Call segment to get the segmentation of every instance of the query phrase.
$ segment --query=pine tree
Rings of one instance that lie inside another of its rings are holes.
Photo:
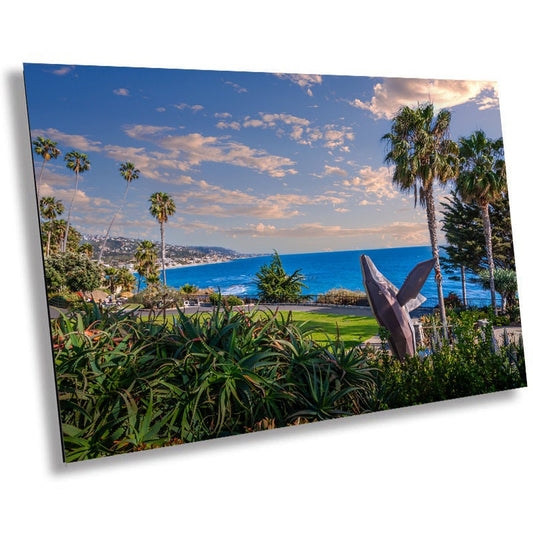
[[[256,276],[255,282],[257,286],[260,300],[267,303],[282,303],[297,302],[300,298],[303,287],[308,288],[303,282],[305,278],[300,269],[296,270],[292,275],[288,275],[285,271],[278,253],[274,251],[271,263],[267,265],[262,265]]]

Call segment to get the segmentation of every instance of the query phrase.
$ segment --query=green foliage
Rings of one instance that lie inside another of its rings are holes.
[[[495,290],[502,296],[502,307],[505,312],[508,301],[515,303],[517,290],[518,290],[516,272],[511,269],[498,269],[500,268],[494,270],[494,282]],[[488,270],[483,270],[479,272],[479,280],[483,287],[486,289],[490,288],[490,278]]]
[[[230,306],[236,306],[243,305],[243,303],[244,303],[242,299],[235,295],[229,295],[224,298],[225,305]]]
[[[332,289],[325,293],[317,296],[317,303],[340,305],[351,305],[368,306],[369,304],[365,291],[354,291],[342,288]]]
[[[55,254],[59,253],[66,231],[66,222],[63,218],[56,220],[51,220],[41,223],[41,231],[43,235],[42,243],[43,245],[43,250],[46,256],[49,248],[50,254]],[[80,242],[82,237],[79,231],[70,225],[67,241],[67,251],[69,252],[76,253],[81,252],[80,247]]]
[[[170,327],[152,320],[137,321],[133,315],[123,312],[114,313],[88,305],[84,311],[69,317],[63,316],[52,322],[55,361],[66,458],[68,462],[162,446],[309,422],[364,412],[369,401],[374,379],[363,350],[345,348],[341,341],[320,345],[311,339],[312,329],[295,325],[291,318],[268,312],[243,313],[216,307],[211,314],[179,315]]]
[[[136,279],[126,267],[120,268],[108,267],[104,269],[105,277],[105,285],[114,295],[117,290],[120,287],[122,291],[129,291],[135,286]]]
[[[185,294],[193,294],[197,293],[199,289],[198,287],[187,283],[188,284],[186,284],[179,288],[180,292],[181,292]]]
[[[230,295],[224,296],[219,293],[213,293],[209,294],[209,302],[214,306],[218,306],[222,305],[228,307],[243,305],[244,304],[243,300],[238,297],[234,295]]]
[[[292,275],[288,275],[285,271],[278,253],[275,250],[270,264],[261,266],[260,270],[256,275],[255,281],[258,291],[260,300],[269,303],[282,303],[295,302],[299,301],[303,287],[308,287],[303,283],[304,277],[300,272],[300,269],[296,270]]]
[[[448,244],[443,247],[448,257],[440,258],[445,270],[449,272],[463,266],[472,274],[488,267],[485,239],[480,210],[476,204],[462,202],[457,193],[452,191],[451,196],[441,203],[443,219],[443,230]],[[490,217],[492,232],[492,239],[493,257],[496,268],[513,269],[515,264],[508,196],[504,192],[498,199],[494,200],[490,207]]]
[[[48,304],[53,307],[72,310],[82,308],[83,299],[78,294],[74,293],[64,292],[66,293],[55,293],[50,295],[48,300]]]
[[[433,353],[421,357],[417,356],[407,357],[403,363],[384,351],[375,355],[374,363],[378,369],[373,409],[386,409],[413,405],[498,391],[526,386],[525,366],[523,345],[521,341],[517,344],[510,344],[495,350],[491,335],[491,323],[484,329],[477,329],[476,324],[479,314],[475,312],[463,312],[458,315],[450,314],[450,321],[453,325],[453,345],[445,344]]]
[[[100,268],[96,263],[92,261],[84,254],[68,252],[64,253],[54,254],[45,259],[45,280],[48,293],[67,290],[73,292],[84,291],[92,291],[100,286],[102,278],[102,273]]]
[[[92,258],[94,250],[92,244],[88,243],[82,243],[84,244],[80,245],[77,251],[84,254],[89,258]]]
[[[139,275],[138,284],[138,290],[140,290],[141,281],[143,277],[149,282],[148,279],[156,281],[153,279],[155,278],[159,279],[159,273],[156,266],[157,258],[157,254],[155,244],[148,240],[143,240],[137,246],[134,257],[135,261],[135,269]]]
[[[180,312],[169,325],[152,318],[139,320],[131,313],[123,311],[112,312],[86,303],[81,311],[52,321],[53,344],[66,458],[68,462],[345,416],[369,411],[417,404],[525,386],[526,380],[522,344],[508,344],[500,350],[494,350],[488,328],[483,331],[475,330],[476,313],[453,314],[454,344],[424,358],[412,357],[401,363],[384,352],[358,347],[348,348],[340,338],[317,343],[313,338],[316,328],[307,323],[296,323],[291,314],[256,311],[249,313],[216,306],[211,312],[187,316]]]
[[[152,310],[176,308],[183,305],[184,299],[182,293],[176,289],[162,284],[158,280],[158,282],[151,283],[142,291],[129,300],[132,303],[141,303],[144,308]]]
[[[489,139],[482,130],[477,130],[468,137],[461,137],[459,141],[460,148],[459,152],[460,158],[460,172],[456,180],[456,188],[463,200],[477,203],[480,206],[491,203],[500,197],[506,187],[506,167],[504,159],[502,138],[495,140]]]
[[[455,309],[462,308],[463,306],[462,301],[458,295],[454,292],[449,292],[447,297],[444,298],[444,301],[446,308],[451,309]]]

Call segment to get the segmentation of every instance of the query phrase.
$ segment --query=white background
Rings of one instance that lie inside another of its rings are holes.
[[[64,466],[62,465],[48,334],[22,76],[22,62],[134,66],[491,80],[499,82],[527,359],[531,375],[533,368],[533,282],[528,262],[532,260],[532,117],[531,17],[525,13],[527,2],[403,1],[367,3],[325,1],[116,2],[94,0],[90,2],[11,2],[3,8],[1,32],[1,226],[1,400],[0,407],[1,519],[5,531],[123,531],[127,530],[342,531],[531,531],[532,393],[526,389],[366,416]]]

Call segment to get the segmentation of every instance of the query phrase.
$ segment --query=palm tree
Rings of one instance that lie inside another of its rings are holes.
[[[166,193],[158,192],[152,194],[150,198],[151,205],[150,208],[150,212],[152,216],[157,219],[160,225],[161,239],[161,254],[163,278],[163,284],[166,285],[165,256],[164,225],[168,221],[168,217],[173,215],[176,210],[175,204],[172,198]]]
[[[112,225],[124,206],[129,186],[132,181],[139,178],[139,171],[132,162],[125,162],[120,165],[119,169],[121,174],[127,183],[120,207],[114,215],[108,228],[105,236],[104,241],[100,250],[98,259],[98,263],[100,263]]]
[[[79,174],[89,170],[90,168],[90,162],[86,154],[75,151],[71,151],[65,155],[66,166],[75,172],[76,177],[75,188],[69,208],[65,235],[62,247],[62,252],[66,251],[67,242],[70,225],[71,210],[78,190]]]
[[[464,202],[475,202],[479,207],[482,217],[489,274],[489,284],[491,295],[491,302],[496,313],[496,294],[494,278],[494,264],[492,240],[492,230],[489,211],[491,203],[499,199],[506,188],[506,169],[503,157],[503,142],[502,138],[495,140],[488,139],[483,131],[477,130],[469,137],[463,137],[459,138],[460,148],[460,172],[456,182],[456,188]]]
[[[435,118],[433,104],[427,103],[412,109],[406,106],[401,109],[393,120],[391,132],[381,138],[388,142],[389,150],[384,161],[395,165],[393,181],[403,192],[414,191],[415,206],[419,203],[426,211],[432,254],[435,260],[435,277],[437,285],[440,312],[445,340],[448,338],[446,314],[442,286],[442,276],[439,257],[436,216],[433,191],[435,182],[445,183],[458,174],[458,145],[450,139],[448,132],[452,113],[442,109]]]
[[[113,267],[108,267],[104,269],[105,280],[105,284],[109,289],[110,290],[112,295],[114,295],[116,290],[117,280],[117,269]]]
[[[41,136],[38,136],[36,140],[33,141],[34,150],[36,154],[41,155],[43,159],[43,163],[41,169],[38,182],[37,193],[39,197],[40,191],[42,178],[44,169],[46,162],[53,158],[54,160],[61,154],[60,150],[56,147],[57,143]]]
[[[64,242],[66,243],[65,237],[66,227],[66,220],[62,219],[54,221],[52,228],[52,241],[54,253],[61,252]]]
[[[151,275],[157,272],[156,264],[157,256],[155,246],[150,240],[144,240],[139,243],[134,256],[135,258],[135,268],[139,275],[137,292],[140,292],[140,285],[143,277],[147,278]]]
[[[78,249],[78,252],[84,254],[89,258],[92,258],[93,252],[94,250],[92,244],[88,243],[83,243],[85,244],[80,245]]]
[[[117,270],[116,278],[117,280],[117,285],[121,288],[121,292],[127,292],[131,291],[135,284],[135,278],[131,272],[125,267],[122,267]]]
[[[40,210],[42,218],[49,221],[47,234],[47,238],[46,257],[50,256],[50,247],[52,228],[52,221],[62,214],[64,210],[64,205],[60,200],[56,200],[55,197],[44,197],[40,199]]]

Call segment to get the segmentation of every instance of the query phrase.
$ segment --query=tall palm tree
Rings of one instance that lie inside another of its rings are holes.
[[[102,257],[111,228],[116,218],[120,213],[124,206],[129,186],[132,181],[139,178],[140,171],[135,167],[134,163],[130,162],[125,162],[120,165],[119,169],[120,173],[126,181],[127,183],[120,207],[113,217],[110,223],[105,236],[104,241],[100,250],[98,258],[98,263],[102,262],[101,261]]]
[[[494,264],[492,240],[492,229],[490,219],[490,204],[500,198],[506,189],[506,168],[503,156],[503,142],[502,138],[495,140],[488,139],[483,131],[478,130],[468,137],[459,138],[460,150],[460,172],[456,182],[456,188],[464,202],[475,202],[479,207],[482,217],[489,274],[489,284],[491,295],[491,302],[496,313],[496,295],[494,277]]]
[[[412,109],[406,106],[402,108],[394,118],[390,132],[381,138],[388,142],[389,151],[385,158],[385,162],[395,165],[393,181],[403,192],[414,192],[415,208],[418,202],[426,211],[432,254],[435,260],[435,275],[438,291],[439,305],[444,337],[448,339],[447,323],[442,286],[442,276],[439,257],[436,216],[433,191],[435,183],[445,183],[456,176],[458,172],[458,145],[449,138],[449,127],[452,114],[447,110],[441,110],[435,117],[433,104],[427,103]]]
[[[61,154],[60,150],[56,147],[57,143],[41,136],[38,136],[36,140],[33,141],[34,150],[36,154],[40,155],[43,159],[43,163],[41,169],[38,182],[37,193],[40,197],[40,192],[43,173],[46,162],[51,159],[55,159]]]
[[[152,194],[150,198],[151,205],[150,210],[151,215],[155,217],[160,224],[161,240],[161,254],[163,278],[164,285],[166,285],[165,254],[164,227],[164,223],[168,222],[168,217],[173,215],[176,210],[175,204],[172,198],[166,193],[158,192]]]
[[[62,214],[64,210],[64,205],[60,200],[56,200],[55,197],[42,197],[39,202],[40,208],[40,212],[43,219],[49,221],[47,234],[47,238],[46,257],[50,256],[50,247],[52,228],[52,221]]]
[[[78,190],[79,174],[88,171],[90,168],[90,162],[86,154],[75,151],[71,151],[65,155],[66,167],[74,171],[76,176],[75,189],[71,201],[68,212],[66,229],[62,248],[62,252],[66,251],[68,236],[70,225],[71,210]]]
[[[63,242],[67,242],[64,240],[66,229],[66,219],[60,219],[52,222],[52,237],[51,246],[53,249],[54,253],[61,252],[62,250]]]
[[[143,240],[138,245],[134,256],[135,258],[135,268],[139,275],[137,291],[140,292],[140,285],[143,277],[147,278],[152,274],[156,273],[157,269],[156,267],[157,255],[155,244],[148,240]]]

